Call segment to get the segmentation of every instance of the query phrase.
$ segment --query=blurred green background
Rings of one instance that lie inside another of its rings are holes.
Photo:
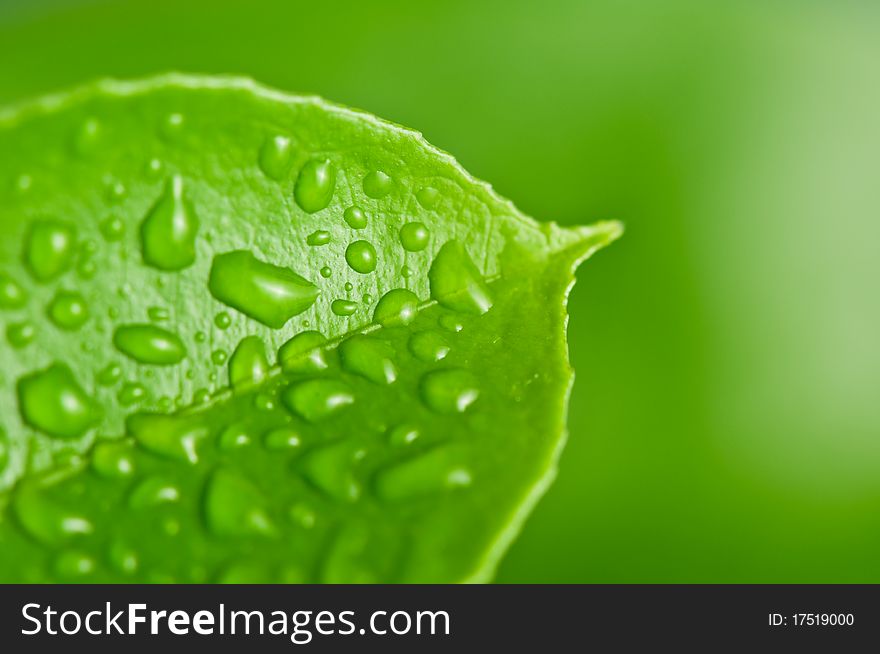
[[[848,1],[496,1],[443,0],[438,2],[231,0],[97,2],[0,0],[0,104],[107,75],[131,77],[167,70],[247,74],[281,89],[318,94],[421,130],[431,142],[455,154],[465,166],[537,218],[573,224],[615,217],[627,223],[626,237],[583,267],[571,299],[570,344],[578,376],[571,404],[570,438],[556,482],[498,572],[502,582],[880,582],[880,84],[880,5]]]

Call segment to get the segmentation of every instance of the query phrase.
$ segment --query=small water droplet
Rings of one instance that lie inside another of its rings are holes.
[[[218,329],[224,330],[228,329],[231,325],[231,319],[230,315],[226,312],[220,312],[216,314],[214,321],[215,324]]]
[[[293,317],[302,313],[312,306],[320,293],[319,289],[311,282],[290,270],[262,262],[246,251],[236,251],[215,256],[210,274],[209,289],[214,297],[225,304],[270,327],[279,329]]]
[[[454,310],[469,313],[484,314],[491,308],[493,303],[488,285],[468,255],[463,245],[456,241],[450,241],[443,245],[434,260],[428,275],[431,289],[431,296],[442,305]]]
[[[96,381],[98,385],[107,387],[115,385],[121,379],[122,373],[122,369],[118,364],[110,363],[96,374]]]
[[[379,199],[384,197],[391,191],[393,184],[392,179],[385,173],[381,171],[376,171],[368,174],[364,177],[363,184],[364,193],[368,196],[374,199]]]
[[[19,408],[23,419],[30,426],[54,437],[71,439],[80,437],[94,425],[99,416],[98,408],[78,383],[68,366],[57,363],[45,369],[21,378],[18,383]]]
[[[53,565],[54,572],[61,578],[77,578],[86,576],[94,572],[96,566],[93,558],[81,551],[64,551],[57,555]]]
[[[162,194],[150,210],[141,225],[140,233],[143,258],[146,264],[163,271],[177,271],[188,267],[195,262],[195,246],[199,223],[195,210],[186,196],[182,177],[176,175],[169,179]]]
[[[344,289],[347,293],[352,291],[354,287],[352,283],[347,281],[344,285]]]
[[[209,401],[211,396],[209,391],[206,389],[197,389],[193,395],[193,403],[197,405],[205,404]]]
[[[285,389],[281,396],[282,401],[289,410],[309,422],[315,422],[330,417],[354,402],[354,397],[349,387],[343,382],[331,379],[315,379],[294,384]]]
[[[128,382],[121,387],[117,396],[120,403],[123,407],[129,407],[145,400],[147,396],[146,388],[141,384],[137,382]]]
[[[256,336],[248,336],[240,342],[229,361],[229,375],[230,383],[235,390],[246,388],[263,382],[268,376],[270,367],[266,354],[265,346],[262,340]]]
[[[410,352],[417,358],[427,363],[433,363],[444,359],[450,351],[450,346],[442,334],[434,331],[424,331],[415,333],[410,336],[408,345]]]
[[[90,280],[97,274],[97,267],[94,261],[90,259],[83,259],[78,264],[76,269],[79,277],[84,280]]]
[[[354,475],[354,465],[365,456],[365,451],[356,444],[349,441],[340,441],[319,448],[308,453],[302,460],[299,468],[304,478],[319,490],[335,500],[347,502],[357,501],[361,494],[361,487]]]
[[[429,372],[423,376],[420,385],[421,396],[426,405],[435,412],[445,414],[463,413],[480,395],[473,375],[466,370],[454,369],[448,369]]]
[[[397,379],[397,371],[392,359],[394,351],[390,345],[377,339],[361,335],[355,335],[342,342],[339,346],[339,350],[342,366],[347,371],[364,377],[375,383],[390,384]]]
[[[329,244],[331,240],[331,235],[329,231],[323,230],[317,230],[309,235],[306,240],[308,245],[313,246],[321,246]]]
[[[162,172],[164,168],[162,162],[158,159],[154,158],[149,160],[146,167],[146,171],[149,176],[153,178],[157,178]]]
[[[292,506],[289,511],[289,517],[293,523],[305,529],[311,529],[316,524],[316,513],[306,504],[301,502]]]
[[[400,273],[403,278],[407,279],[412,276],[413,272],[411,268],[410,269],[407,265],[403,265],[400,270]]]
[[[138,570],[139,562],[137,552],[122,541],[118,539],[114,539],[109,548],[107,554],[107,560],[112,569],[119,573],[128,575],[133,574]]]
[[[301,446],[301,439],[298,433],[293,429],[286,427],[281,427],[270,431],[264,436],[263,443],[266,449],[274,451],[292,450]]]
[[[57,277],[70,268],[72,264],[75,248],[75,230],[72,225],[59,221],[51,220],[35,221],[31,226],[25,239],[24,260],[26,266],[33,277],[40,282],[47,282]]]
[[[89,313],[87,305],[82,295],[78,292],[59,290],[48,307],[48,317],[58,328],[70,331],[79,329],[89,319]]]
[[[150,477],[140,482],[133,490],[129,496],[128,501],[129,507],[137,509],[147,508],[167,503],[171,503],[179,501],[180,497],[180,491],[175,485],[168,481],[159,477]]]
[[[394,289],[383,295],[374,310],[373,321],[385,327],[410,324],[415,318],[418,312],[419,298],[412,292],[405,289]]]
[[[349,266],[358,273],[367,274],[372,272],[376,269],[377,261],[377,257],[375,248],[370,242],[363,240],[352,242],[346,249],[345,258]]]
[[[273,396],[267,393],[262,392],[255,395],[254,400],[254,405],[258,410],[267,412],[273,410],[275,407],[275,402]]]
[[[250,435],[242,425],[233,424],[229,426],[221,432],[217,442],[218,449],[228,452],[233,451],[246,446],[250,444],[251,440]]]
[[[227,360],[228,356],[224,350],[219,349],[212,352],[211,357],[212,362],[216,365],[219,366],[223,365]]]
[[[416,196],[417,200],[422,207],[429,210],[436,206],[440,198],[440,193],[435,189],[428,186],[417,191]]]
[[[276,531],[264,505],[264,499],[259,491],[248,481],[234,472],[222,468],[215,471],[210,477],[206,487],[204,504],[206,521],[209,529],[217,536],[226,537],[265,536],[271,535]]]
[[[413,425],[404,423],[393,428],[388,435],[389,443],[396,447],[407,446],[416,441],[419,437],[419,431]]]
[[[126,418],[126,430],[141,447],[155,454],[194,464],[198,461],[197,443],[209,434],[206,426],[183,418],[155,413],[135,413]]]
[[[7,340],[12,347],[16,349],[23,349],[33,342],[35,335],[35,326],[29,321],[8,324],[6,332]]]
[[[286,372],[312,372],[325,370],[328,366],[322,347],[326,344],[326,338],[320,333],[316,331],[305,331],[296,335],[280,347],[278,354],[278,362]]]
[[[329,278],[332,274],[332,270],[329,266],[325,266],[320,269],[320,273],[322,277],[327,278]]]
[[[472,480],[470,471],[462,465],[460,452],[450,447],[439,447],[381,470],[377,475],[374,486],[378,497],[385,501],[402,501],[469,486]]]
[[[202,343],[206,342],[207,338],[207,334],[205,332],[201,331],[197,331],[194,335],[194,340],[198,343]]]
[[[331,311],[336,315],[344,317],[352,315],[357,310],[358,306],[356,302],[340,299],[336,299],[331,304]]]
[[[153,365],[175,365],[181,362],[187,355],[185,346],[177,335],[165,329],[149,324],[135,324],[118,327],[114,334],[113,341],[116,348],[125,355],[142,364]]]
[[[157,406],[161,412],[166,413],[170,412],[173,408],[173,401],[171,397],[163,396],[158,399]]]
[[[119,202],[124,198],[127,192],[125,185],[121,182],[110,179],[107,182],[107,198],[112,202]]]
[[[313,159],[305,164],[299,173],[294,188],[294,198],[298,206],[308,213],[314,213],[327,207],[332,199],[334,193],[336,181],[336,167],[328,160]]]
[[[101,126],[97,119],[92,117],[83,122],[76,134],[74,141],[74,147],[76,152],[81,155],[87,154],[93,150],[98,143],[101,130]]]
[[[135,468],[132,448],[128,443],[120,442],[104,442],[96,445],[92,453],[92,466],[96,473],[105,478],[123,478],[132,475]]]
[[[428,245],[429,239],[429,233],[425,225],[419,222],[410,222],[401,227],[399,235],[401,244],[405,250],[412,252],[417,252],[423,250]]]
[[[163,307],[149,307],[147,311],[147,315],[150,320],[154,322],[167,322],[170,318],[170,312],[167,308]]]
[[[260,149],[259,158],[259,165],[264,174],[271,179],[278,181],[287,176],[290,166],[292,147],[291,138],[281,135],[274,135],[267,138]]]
[[[26,174],[22,174],[16,178],[14,185],[15,190],[22,194],[25,193],[31,189],[33,184],[33,179],[31,175]]]
[[[355,206],[347,208],[344,212],[343,217],[346,223],[353,229],[359,230],[364,229],[367,225],[367,215],[362,208]]]
[[[166,116],[160,124],[160,132],[163,137],[168,140],[173,140],[177,138],[183,130],[185,118],[181,113],[175,112]]]
[[[443,314],[439,320],[439,325],[447,331],[454,333],[458,333],[462,331],[464,326],[461,320],[456,316],[452,314]]]
[[[0,309],[18,309],[22,307],[27,303],[28,297],[27,293],[19,283],[8,274],[0,272]]]

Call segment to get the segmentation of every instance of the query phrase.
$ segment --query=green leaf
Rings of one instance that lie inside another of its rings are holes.
[[[0,508],[0,581],[321,581],[446,582],[486,580],[530,508],[549,485],[564,438],[565,409],[571,378],[565,347],[565,301],[575,265],[621,233],[616,222],[575,229],[535,223],[412,131],[314,98],[289,96],[240,80],[172,76],[134,83],[107,81],[0,113],[0,311],[8,337],[0,349]]]

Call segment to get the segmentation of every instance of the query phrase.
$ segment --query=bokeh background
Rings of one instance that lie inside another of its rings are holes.
[[[96,1],[0,0],[0,104],[108,75],[129,77],[169,70],[244,74],[285,90],[318,94],[416,128],[536,218],[571,224],[616,217],[627,225],[626,237],[583,267],[571,299],[570,345],[577,378],[571,404],[570,439],[557,480],[499,570],[500,582],[880,582],[880,24],[880,5],[871,2],[796,0],[409,1],[169,0]]]

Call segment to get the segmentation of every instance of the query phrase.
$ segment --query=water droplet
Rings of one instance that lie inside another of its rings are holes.
[[[217,536],[226,537],[267,536],[275,533],[275,528],[264,506],[264,499],[258,490],[247,480],[229,470],[220,468],[212,474],[207,484],[204,504],[206,521],[209,529]]]
[[[218,449],[228,452],[233,451],[250,444],[251,438],[246,429],[241,425],[234,424],[229,426],[221,432],[217,442]]]
[[[71,331],[79,329],[89,319],[89,312],[84,298],[80,293],[62,290],[57,292],[49,306],[48,315],[51,321],[59,328]]]
[[[439,447],[382,470],[377,474],[374,485],[378,498],[387,501],[399,501],[412,499],[457,488],[468,487],[471,483],[471,472],[459,462],[462,454],[450,447]]]
[[[107,198],[112,202],[118,202],[124,198],[127,192],[125,185],[121,182],[108,179],[107,182]]]
[[[411,222],[405,224],[400,230],[399,236],[401,243],[405,250],[412,252],[417,252],[422,250],[428,245],[429,239],[429,233],[425,225],[419,222]]]
[[[119,442],[104,442],[96,445],[92,454],[92,468],[101,476],[107,478],[122,478],[130,476],[134,471],[133,451],[129,443]]]
[[[412,269],[405,265],[400,268],[400,273],[403,278],[407,279],[413,275]]]
[[[177,502],[180,498],[180,492],[178,488],[170,482],[159,477],[149,477],[138,484],[134,489],[129,496],[128,503],[129,507],[139,509],[156,506],[161,504]]]
[[[417,358],[427,363],[433,363],[444,359],[450,351],[450,347],[447,341],[440,333],[433,331],[423,331],[414,333],[410,337],[408,345],[410,352]]]
[[[74,147],[76,152],[81,155],[87,154],[93,150],[98,142],[101,130],[100,123],[94,118],[89,118],[81,125],[76,134],[74,141]]]
[[[353,229],[359,230],[365,228],[367,224],[367,214],[359,207],[354,206],[347,208],[344,212],[343,217],[346,223]]]
[[[440,198],[440,193],[435,189],[428,186],[417,191],[416,196],[417,200],[422,207],[429,210],[436,206]]]
[[[322,348],[326,343],[326,338],[317,331],[305,331],[296,335],[279,348],[278,357],[278,362],[286,372],[312,372],[326,369],[328,365]]]
[[[261,148],[259,155],[259,165],[264,174],[271,179],[278,181],[282,179],[287,175],[290,165],[292,146],[290,138],[282,135],[273,135],[266,139]]]
[[[417,428],[410,424],[405,423],[397,426],[390,430],[388,434],[389,443],[393,446],[398,447],[407,446],[413,443],[419,438],[420,434]]]
[[[94,261],[90,259],[83,259],[77,266],[77,273],[80,278],[86,280],[93,279],[97,271],[97,267]]]
[[[167,396],[159,397],[157,404],[158,409],[162,412],[166,413],[170,412],[173,408],[173,402],[171,398]]]
[[[315,422],[330,417],[354,402],[354,397],[349,387],[341,381],[329,379],[315,379],[294,384],[285,389],[281,396],[282,401],[289,410],[309,422]]]
[[[248,336],[241,341],[230,359],[229,368],[230,383],[234,389],[246,388],[260,383],[267,378],[270,366],[266,354],[265,346],[262,340],[256,336]]]
[[[32,276],[39,282],[47,282],[57,277],[70,268],[73,260],[75,241],[75,228],[71,225],[60,221],[50,220],[33,222],[26,236],[24,254],[24,262]]]
[[[455,241],[450,241],[443,245],[433,262],[428,274],[432,297],[442,305],[457,311],[480,314],[486,313],[493,305],[489,287],[461,244]]]
[[[397,371],[392,359],[394,351],[390,345],[377,339],[361,335],[355,335],[342,342],[339,346],[339,352],[343,368],[349,372],[362,376],[376,383],[385,384],[392,384],[397,379]]]
[[[216,365],[219,366],[223,365],[227,360],[227,353],[223,350],[218,349],[212,352],[211,357],[212,362]]]
[[[205,332],[201,331],[197,331],[194,335],[194,340],[198,343],[203,343],[207,340],[207,336]]]
[[[193,395],[193,403],[197,405],[205,404],[209,401],[211,396],[209,391],[206,389],[197,389]]]
[[[327,278],[329,278],[332,274],[332,270],[329,266],[325,266],[320,269],[320,273],[322,277]]]
[[[121,574],[131,575],[137,571],[139,564],[137,553],[134,549],[128,546],[122,541],[115,538],[108,549],[107,560],[113,570]]]
[[[101,386],[113,386],[120,381],[122,374],[122,369],[118,364],[110,363],[96,375],[96,382]]]
[[[83,552],[77,551],[63,551],[56,558],[53,565],[54,571],[59,577],[66,578],[76,578],[86,576],[95,571],[95,560]]]
[[[440,326],[447,331],[455,333],[460,333],[463,329],[463,324],[457,316],[450,314],[445,314],[440,317],[439,322]]]
[[[185,120],[184,116],[180,113],[175,112],[166,116],[160,124],[160,132],[163,137],[168,140],[176,139],[180,134],[182,132]]]
[[[378,302],[373,315],[373,321],[385,327],[410,324],[415,318],[418,312],[419,298],[412,292],[405,289],[394,289],[385,294]]]
[[[302,313],[313,305],[320,292],[314,284],[290,270],[262,262],[246,251],[235,251],[215,256],[210,274],[209,289],[214,297],[225,304],[270,327],[279,329],[293,317]]]
[[[275,401],[273,396],[267,393],[262,392],[255,395],[254,400],[254,407],[261,411],[272,411],[275,407]]]
[[[195,464],[198,460],[196,447],[198,442],[208,435],[207,427],[184,418],[155,413],[137,413],[129,416],[126,420],[126,430],[141,447],[153,453],[170,458]]]
[[[196,255],[195,246],[199,223],[195,210],[187,198],[182,177],[176,175],[169,179],[162,194],[150,210],[141,225],[140,229],[143,259],[146,264],[164,271],[177,271],[188,267],[194,263]]]
[[[174,365],[180,363],[187,355],[185,346],[177,335],[165,329],[149,324],[135,324],[118,327],[114,334],[113,341],[116,348],[125,355],[142,364],[155,365]]]
[[[423,376],[420,385],[421,398],[429,408],[438,413],[449,414],[464,412],[480,395],[473,375],[467,371],[456,369],[449,369],[429,372]]]
[[[52,546],[57,546],[75,537],[92,533],[93,524],[83,515],[60,505],[45,495],[37,482],[23,481],[18,486],[12,501],[12,507],[18,521],[28,534],[41,543]]]
[[[344,285],[344,289],[347,293],[352,291],[354,287],[352,283],[347,281]]]
[[[336,315],[344,317],[352,315],[356,311],[358,306],[356,302],[340,299],[336,299],[331,304],[331,311]]]
[[[305,529],[311,529],[316,524],[316,513],[306,504],[301,502],[292,506],[289,511],[289,517],[293,523]]]
[[[28,425],[52,436],[71,439],[80,437],[93,426],[99,416],[97,407],[75,379],[69,367],[57,363],[45,369],[21,378],[18,383],[19,408],[23,419]]]
[[[231,318],[229,314],[225,312],[221,312],[216,315],[214,321],[215,324],[218,329],[224,330],[228,329],[231,325]]]
[[[286,427],[281,427],[270,431],[264,436],[263,443],[266,449],[274,451],[278,451],[289,450],[297,448],[301,445],[301,440],[299,434],[293,429]]]
[[[317,230],[309,235],[307,238],[307,244],[311,246],[322,246],[330,243],[331,239],[331,235],[329,231],[323,230]]]
[[[302,460],[299,468],[304,478],[319,490],[335,500],[347,502],[353,502],[361,496],[361,488],[354,475],[354,465],[365,456],[365,451],[357,445],[349,441],[339,441],[309,452]]]
[[[371,273],[375,270],[377,263],[377,258],[376,251],[373,245],[367,241],[363,240],[352,242],[347,248],[345,254],[345,258],[349,266],[358,273],[365,274]]]
[[[157,178],[162,172],[164,167],[162,163],[159,159],[154,158],[149,160],[146,167],[146,171],[149,176],[153,178]]]
[[[6,331],[7,340],[12,347],[16,349],[22,349],[30,344],[35,339],[35,326],[31,323],[26,321],[22,322],[9,324]]]
[[[6,273],[0,272],[0,309],[17,309],[22,307],[27,303],[28,297],[26,292],[19,283]]]
[[[21,174],[15,181],[14,186],[15,190],[22,194],[25,193],[31,189],[33,184],[33,179],[30,175],[26,174]]]
[[[294,189],[294,198],[298,206],[308,213],[314,213],[327,207],[332,199],[334,193],[336,181],[336,167],[328,160],[313,159],[305,164],[298,174]]]
[[[147,315],[150,320],[154,322],[167,322],[170,318],[170,312],[167,308],[163,307],[149,307],[147,311]]]
[[[124,407],[130,407],[146,399],[147,393],[146,389],[142,384],[135,382],[128,382],[122,386],[117,396],[120,403]]]
[[[366,175],[363,181],[363,189],[365,194],[370,197],[375,199],[379,199],[385,196],[391,191],[393,184],[392,179],[385,173],[381,171],[375,171]]]

